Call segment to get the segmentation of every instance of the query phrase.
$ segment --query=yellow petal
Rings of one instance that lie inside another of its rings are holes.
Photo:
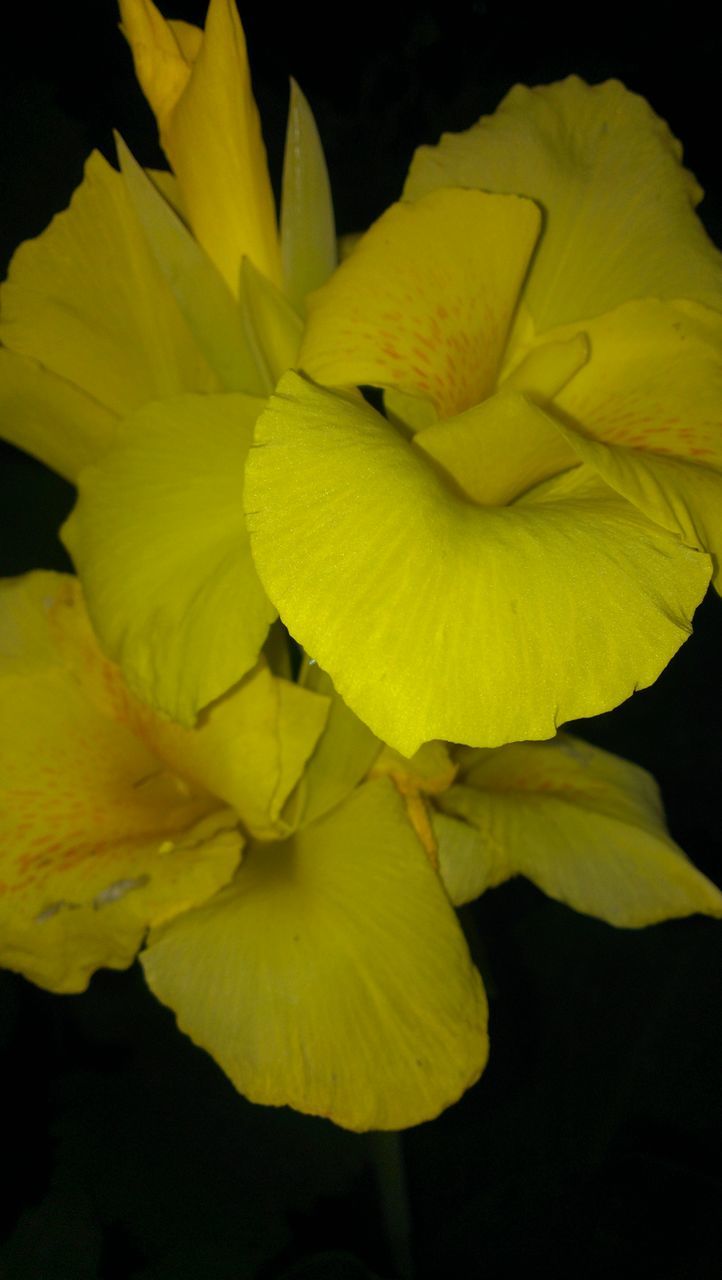
[[[534,485],[578,463],[578,454],[560,430],[550,430],[550,423],[542,414],[530,413],[521,398],[522,394],[545,407],[572,379],[589,359],[589,342],[583,333],[534,345],[524,355],[519,351],[517,361],[502,377],[500,392],[456,417],[416,429],[415,444],[442,466],[475,502],[498,505],[508,502]]]
[[[281,262],[273,198],[256,104],[253,98],[244,35],[233,0],[211,0],[202,40],[191,63],[177,36],[149,0],[121,0],[122,21],[132,47],[138,79],[157,117],[163,147],[179,183],[192,230],[235,294],[243,255],[249,256],[256,267],[276,285],[281,285]]]
[[[436,799],[444,817],[437,824],[441,873],[453,902],[465,902],[510,876],[521,874],[532,880],[548,895],[617,926],[636,927],[696,912],[722,916],[722,893],[692,865],[667,833],[657,787],[650,775],[637,766],[563,733],[552,742],[514,744],[467,761],[460,783]]]
[[[231,393],[225,396],[181,397],[149,405],[123,424],[124,443],[79,478],[80,501],[62,532],[84,585],[92,621],[109,656],[119,663],[132,690],[145,701],[183,723],[192,724],[198,711],[233,685],[254,665],[275,612],[263,592],[252,562],[241,502],[243,468],[260,402]]]
[[[327,721],[330,699],[272,675],[263,659],[248,676],[202,714],[193,730],[161,718],[130,694],[118,669],[100,651],[74,580],[70,580],[63,597],[64,608],[54,609],[43,634],[50,636],[55,654],[98,711],[109,719],[122,720],[174,773],[191,785],[232,806],[246,829],[259,839],[275,836],[280,810],[294,787]],[[25,627],[22,645],[15,633],[0,633],[0,639],[15,670],[19,661],[26,663],[27,636]],[[30,602],[37,613],[40,608],[33,595]]]
[[[429,795],[438,795],[450,787],[456,775],[457,766],[452,759],[447,745],[440,742],[425,743],[411,758],[407,758],[385,745],[374,762],[369,777],[389,776],[402,795],[419,791]]]
[[[224,390],[267,395],[274,385],[266,374],[246,309],[238,303],[208,257],[152,180],[135,161],[122,140],[117,138],[119,159],[128,195],[144,231],[155,261],[173,294],[190,329]]]
[[[534,411],[520,393],[504,390],[450,420],[434,424],[417,432],[414,438],[415,445],[441,465],[470,499],[477,503],[496,506],[510,502],[537,484],[578,464],[579,456],[573,447],[543,414]]]
[[[595,467],[607,482],[656,522],[719,558],[722,548],[722,316],[691,303],[665,304],[650,300],[626,305],[587,324],[592,359],[557,396],[552,409],[569,444],[582,459]]]
[[[232,876],[242,846],[234,815],[198,785],[191,785],[164,762],[133,731],[123,711],[122,690],[111,673],[107,686],[122,714],[114,719],[99,709],[56,642],[56,626],[67,636],[65,615],[80,608],[74,580],[46,572],[3,583],[0,589],[0,790],[0,962],[57,991],[83,990],[91,972],[99,966],[126,967],[132,960],[149,925],[159,923],[205,899]]]
[[[188,82],[192,65],[198,54],[202,40],[202,31],[185,23],[181,24],[165,21],[153,3],[148,0],[119,0],[123,32],[132,50],[137,78],[163,132],[167,126],[175,107]]]
[[[0,348],[0,435],[6,440],[36,457],[72,482],[80,470],[105,452],[115,439],[118,418],[97,401],[86,395],[72,384],[45,369],[34,360]]]
[[[281,374],[296,364],[303,326],[299,315],[282,293],[254,267],[250,259],[245,257],[242,262],[240,297],[250,319],[250,323],[258,349],[263,357],[263,366],[268,378],[266,393],[270,393]]]
[[[435,192],[415,204],[394,204],[368,231],[325,287],[308,300],[308,324],[301,350],[300,365],[317,381],[336,386],[371,384],[429,398],[442,418],[480,402],[493,388],[524,275],[539,232],[540,214],[534,203],[511,196],[492,196],[479,192],[449,190]]]
[[[383,393],[384,411],[389,420],[410,435],[426,427],[433,425],[438,419],[438,413],[430,400],[422,396],[397,391],[388,387]]]
[[[643,98],[629,92],[616,80],[591,87],[574,76],[561,82],[532,89],[516,85],[495,112],[464,133],[444,135],[438,147],[422,147],[415,155],[405,189],[405,198],[416,200],[441,187],[462,186],[493,192],[514,192],[539,202],[545,213],[544,230],[523,296],[540,330],[603,313],[630,299],[649,297],[686,297],[722,309],[722,257],[709,240],[693,209],[703,195],[694,178],[681,165],[681,147]]]
[[[708,558],[657,527],[582,467],[504,507],[481,507],[470,501],[372,409],[287,374],[259,420],[246,471],[245,501],[253,554],[261,578],[289,631],[331,676],[340,695],[379,737],[407,756],[431,738],[489,746],[512,740],[551,737],[558,722],[610,708],[655,679],[689,632],[691,615],[704,593],[711,572]],[[542,412],[519,398],[530,414]]]
[[[515,350],[514,333],[511,337],[507,351],[507,361],[511,355],[518,358],[502,370],[499,386],[529,396],[536,403],[545,403],[551,400],[571,381],[590,358],[589,340],[586,334],[575,329],[569,336],[554,340],[546,336],[530,349],[519,348]]]
[[[10,350],[34,359],[115,413],[125,414],[149,400],[186,391],[215,390],[217,381],[196,345],[172,295],[150,253],[120,177],[97,152],[87,162],[84,181],[73,196],[69,209],[56,216],[43,235],[20,246],[11,262],[8,279],[2,288],[1,340]]]
[[[272,839],[281,828],[280,813],[322,734],[329,712],[330,699],[273,676],[263,664],[204,713],[193,730],[155,718],[145,730],[147,740],[178,772],[200,784],[232,806],[251,835],[261,839]]]
[[[337,264],[335,224],[329,180],[322,147],[312,112],[305,97],[296,82],[292,78],[285,147],[281,207],[281,246],[285,292],[302,315],[307,295],[325,283]]]
[[[326,724],[306,767],[284,810],[283,819],[288,832],[318,819],[347,797],[356,785],[366,776],[382,745],[369,729],[350,709],[337,694],[330,677],[315,664],[305,661],[300,678],[305,689],[328,699],[329,707]]]
[[[427,797],[441,793],[451,786],[458,767],[451,758],[448,746],[439,742],[431,742],[424,745],[409,759],[387,746],[382,749],[369,772],[369,778],[388,776],[404,800],[408,817],[434,868],[438,870],[438,848],[431,821],[431,811]]]
[[[253,846],[232,886],[201,910],[191,912],[153,934],[142,961],[152,991],[176,1012],[180,1027],[212,1054],[239,1090],[252,1100],[326,1116],[349,1129],[399,1129],[436,1116],[479,1076],[487,1057],[486,1006],[482,985],[439,881],[407,823],[402,802],[384,779],[364,786],[322,820],[277,846]]]

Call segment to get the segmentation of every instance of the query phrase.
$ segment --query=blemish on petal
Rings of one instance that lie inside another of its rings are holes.
[[[50,904],[35,916],[35,923],[43,923],[51,919],[63,909],[77,909],[80,904],[69,902],[62,899]]]
[[[151,878],[146,874],[138,877],[123,879],[115,882],[99,893],[93,900],[93,907],[98,910],[119,900],[132,891],[146,885]]]

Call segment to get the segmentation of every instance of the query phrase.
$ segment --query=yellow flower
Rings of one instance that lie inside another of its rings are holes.
[[[241,26],[232,0],[211,0],[205,31],[163,19],[150,0],[122,0],[122,19],[143,87],[156,113],[162,140],[175,173],[144,173],[119,139],[120,174],[94,153],[70,205],[38,239],[19,247],[1,292],[0,411],[4,436],[36,455],[78,485],[81,504],[66,534],[101,642],[139,696],[186,724],[254,666],[274,613],[253,567],[240,499],[244,464],[256,415],[279,374],[297,358],[305,293],[323,281],[335,264],[334,224],[324,160],[311,113],[297,86],[292,86],[279,235]]]
[[[340,388],[371,384],[384,389],[388,419],[342,394],[288,373],[259,421],[246,470],[246,498],[253,559],[265,588],[291,632],[331,675],[340,694],[379,736],[407,755],[432,737],[481,746],[551,736],[559,722],[604,711],[655,679],[687,635],[722,541],[722,260],[692,211],[700,192],[679,161],[679,146],[645,103],[614,82],[592,88],[574,78],[545,88],[513,90],[493,117],[416,155],[403,200],[380,217],[325,286],[311,298],[299,365],[315,381]]]
[[[666,833],[654,783],[644,772],[571,738],[481,752],[428,744],[410,761],[380,744],[332,692],[327,676],[307,665],[302,688],[272,675],[264,662],[190,730],[159,719],[128,692],[118,669],[97,648],[75,579],[49,572],[0,583],[0,829],[0,961],[55,991],[80,991],[98,966],[126,967],[145,942],[140,958],[152,991],[176,1013],[180,1027],[212,1054],[240,1091],[257,1102],[296,1107],[354,1129],[403,1127],[436,1116],[481,1074],[487,1057],[486,999],[449,901],[463,903],[512,874],[526,874],[552,896],[616,924],[637,925],[699,911],[722,915],[722,895],[688,863]]]
[[[274,677],[262,663],[193,730],[160,720],[128,692],[119,672],[98,650],[74,579],[46,572],[0,585],[0,829],[0,961],[55,991],[80,991],[98,966],[126,967],[149,934],[142,960],[151,988],[176,1011],[181,1027],[212,1053],[237,1086],[254,1101],[295,1106],[354,1128],[396,1128],[430,1118],[454,1100],[482,1071],[487,1053],[485,996],[451,906],[392,785],[385,779],[361,782],[379,745],[362,725],[325,695]]]
[[[298,90],[292,96],[279,237],[240,23],[230,0],[211,0],[205,31],[163,19],[149,0],[121,0],[123,26],[174,174],[145,173],[119,141],[120,174],[94,155],[69,210],[15,256],[1,301],[0,400],[7,435],[79,484],[80,502],[65,532],[84,584],[101,651],[75,579],[43,572],[0,585],[0,961],[54,991],[80,991],[98,966],[125,967],[139,953],[150,987],[250,1099],[326,1116],[353,1129],[404,1127],[434,1117],[481,1074],[488,1054],[485,994],[452,908],[521,873],[556,898],[617,925],[634,926],[698,911],[722,915],[722,897],[668,838],[654,784],[642,771],[569,737],[480,751],[431,741],[407,759],[419,741],[440,735],[495,742],[607,704],[653,676],[682,639],[710,571],[705,550],[716,521],[717,471],[698,462],[684,498],[664,485],[659,446],[627,466],[629,415],[655,394],[668,417],[694,381],[696,418],[678,451],[696,458],[717,410],[717,266],[684,205],[688,186],[664,135],[654,135],[661,178],[686,193],[654,213],[690,239],[660,277],[656,255],[630,252],[650,229],[650,210],[601,276],[583,236],[568,281],[565,254],[580,228],[614,228],[607,205],[598,225],[600,174],[579,194],[591,166],[583,147],[566,185],[512,183],[506,171],[430,177],[372,230],[315,304],[299,356],[305,296],[332,271],[335,249],[326,171],[312,119]],[[279,677],[259,653],[278,603],[296,630],[327,648],[352,705],[393,741],[385,747],[308,659],[297,685]],[[336,394],[289,374],[254,438],[256,420],[279,373],[295,362],[345,389],[367,380],[387,387],[393,429],[348,389]],[[572,113],[587,147],[615,166],[622,151],[602,143],[575,98]],[[257,574],[239,494],[252,445],[247,513],[270,601]],[[605,372],[614,409],[596,417],[595,389]],[[536,250],[540,214],[532,196],[557,210]],[[685,295],[685,304],[647,303],[652,280],[659,296]],[[516,146],[511,152],[527,171],[534,145]],[[523,125],[537,118],[522,94],[518,111]]]

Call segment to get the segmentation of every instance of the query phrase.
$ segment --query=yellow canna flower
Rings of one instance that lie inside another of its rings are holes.
[[[122,19],[141,83],[158,118],[160,135],[175,173],[145,173],[118,139],[120,174],[95,153],[69,208],[38,239],[19,247],[0,295],[0,417],[3,435],[58,470],[78,485],[81,504],[66,534],[100,640],[139,697],[185,724],[253,668],[275,612],[253,568],[239,495],[255,417],[281,371],[297,360],[305,292],[323,282],[335,263],[335,236],[327,173],[313,117],[297,85],[292,86],[279,234],[241,26],[230,0],[211,0],[205,32],[184,23],[167,22],[149,0],[122,0]]]
[[[688,862],[667,835],[654,783],[643,771],[572,738],[482,752],[429,743],[410,761],[382,746],[335,695],[326,675],[307,665],[301,686],[276,677],[263,662],[191,730],[160,719],[130,694],[117,667],[102,656],[89,625],[76,579],[44,572],[0,583],[1,762],[0,961],[53,991],[82,991],[95,968],[128,966],[138,952],[152,991],[176,1013],[180,1027],[205,1048],[249,1099],[323,1115],[351,1129],[400,1128],[434,1117],[479,1077],[488,1055],[486,997],[450,904],[465,902],[512,874],[525,874],[554,897],[615,924],[638,925],[698,911],[722,915],[722,895]]]
[[[693,187],[660,123],[618,86],[592,91],[576,82],[510,98],[497,117],[457,149],[454,140],[416,160],[405,202],[385,215],[311,304],[311,324],[301,345],[305,298],[335,266],[334,232],[326,171],[313,120],[297,88],[292,93],[279,235],[241,27],[231,0],[211,0],[205,31],[163,19],[150,0],[121,0],[123,26],[173,174],[145,173],[119,139],[120,173],[94,155],[69,210],[15,256],[1,302],[0,398],[5,434],[77,483],[81,500],[64,534],[80,571],[101,651],[76,579],[43,572],[0,585],[0,828],[0,961],[53,991],[81,991],[97,967],[125,968],[138,953],[151,988],[249,1099],[326,1116],[351,1129],[397,1129],[434,1117],[481,1075],[488,1053],[485,994],[452,908],[519,873],[571,907],[628,928],[698,911],[722,915],[722,896],[670,841],[653,781],[643,771],[568,736],[483,750],[445,745],[438,734],[474,744],[550,734],[557,720],[601,709],[653,678],[682,640],[710,572],[708,556],[718,525],[719,262],[689,213]],[[305,659],[299,684],[276,675],[259,655],[276,607],[342,683],[348,706],[320,667]],[[668,193],[668,201],[614,199],[637,171]],[[368,381],[384,388],[393,425],[363,405],[353,387]],[[256,426],[277,377],[294,363],[342,391],[324,390],[291,373]],[[555,169],[549,132],[570,138],[576,128],[575,165]],[[245,469],[251,542],[240,498]]]
[[[151,988],[176,1011],[181,1027],[212,1053],[240,1090],[261,1103],[285,1103],[354,1128],[399,1128],[435,1116],[479,1076],[487,1057],[486,998],[445,892],[408,819],[403,802],[388,779],[362,780],[380,744],[340,705],[334,708],[328,695],[278,679],[263,662],[192,730],[161,720],[129,693],[116,666],[102,656],[88,624],[77,582],[60,574],[37,573],[0,584],[1,786],[0,961],[54,991],[80,991],[98,966],[126,967],[149,935],[142,960]]]
[[[340,694],[381,738],[408,756],[425,740],[440,738],[482,747],[552,736],[558,723],[607,710],[655,679],[687,635],[722,542],[722,260],[692,210],[701,193],[680,162],[680,147],[645,102],[614,82],[591,87],[573,77],[557,85],[512,91],[493,117],[416,155],[403,200],[384,214],[312,299],[298,364],[312,380],[287,374],[257,425],[246,471],[246,502],[255,568],[288,629],[331,675]],[[365,383],[384,389],[387,418],[342,392]]]

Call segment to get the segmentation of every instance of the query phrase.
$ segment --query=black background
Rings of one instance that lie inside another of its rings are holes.
[[[722,1252],[719,1083],[722,1065],[721,925],[697,917],[638,932],[620,932],[572,913],[518,881],[491,893],[463,915],[491,994],[492,1058],[484,1078],[455,1108],[403,1137],[417,1276],[505,1277],[533,1264],[560,1275],[719,1277]],[[0,974],[4,1169],[0,1275],[15,1280],[151,1280],[395,1276],[372,1171],[372,1142],[291,1112],[252,1107],[238,1096],[211,1061],[176,1032],[172,1017],[147,995],[137,969],[125,974],[98,974],[83,997],[52,997],[10,974]],[[490,112],[513,82],[539,83],[575,71],[594,82],[614,74],[648,98],[685,144],[686,158],[708,193],[701,210],[711,234],[722,244],[722,174],[719,163],[721,29],[695,5],[520,6],[508,3],[342,6],[331,21],[315,3],[283,9],[250,1],[242,10],[273,173],[280,172],[289,72],[296,76],[313,105],[327,152],[340,232],[362,228],[398,195],[413,147]],[[137,88],[111,0],[77,0],[68,5],[25,6],[4,27],[2,53],[1,241],[3,268],[17,242],[40,232],[80,180],[84,157],[95,145],[111,156],[110,128],[117,127],[142,162],[159,163],[152,119]],[[672,832],[697,863],[722,885],[719,809],[722,605],[713,597],[700,610],[696,632],[653,689],[580,729],[586,737],[648,766],[662,784]],[[4,449],[1,475],[2,573],[66,566],[54,532],[73,501],[71,489],[17,452]],[[202,22],[204,5],[186,2],[168,14]]]

